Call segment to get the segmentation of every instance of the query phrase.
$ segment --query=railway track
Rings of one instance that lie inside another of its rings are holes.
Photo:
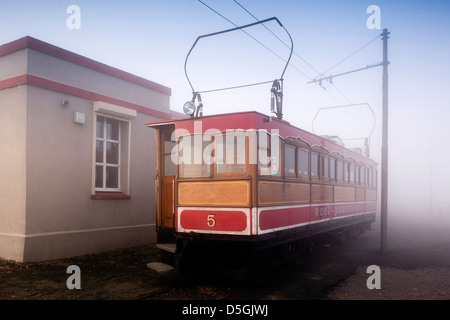
[[[180,287],[173,286],[161,288],[139,296],[133,300],[216,300],[218,301],[227,300],[243,292],[248,289],[248,286],[225,288],[211,284],[203,284],[187,288],[182,286]]]

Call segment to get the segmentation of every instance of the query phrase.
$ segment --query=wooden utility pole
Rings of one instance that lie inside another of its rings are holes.
[[[387,43],[389,33],[387,29],[383,29],[382,37],[383,43],[383,60],[382,64],[383,68],[382,83],[382,139],[381,172],[381,219],[380,223],[381,227],[380,242],[381,253],[387,253],[387,218],[388,196],[388,67],[389,63],[388,58],[388,41]]]

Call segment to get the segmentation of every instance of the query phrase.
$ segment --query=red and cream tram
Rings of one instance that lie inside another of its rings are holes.
[[[156,185],[158,242],[161,248],[172,248],[172,252],[181,250],[183,242],[209,243],[214,249],[222,248],[244,252],[246,256],[249,251],[287,246],[298,254],[305,241],[318,234],[368,227],[375,219],[377,193],[376,192],[377,163],[361,154],[328,139],[314,135],[291,125],[285,121],[256,112],[242,112],[177,120],[154,122],[146,125],[156,129],[157,149],[157,168]]]
[[[328,139],[314,135],[291,125],[282,119],[283,77],[293,51],[292,37],[276,17],[247,25],[198,37],[185,59],[185,72],[193,93],[193,99],[184,106],[191,118],[147,123],[149,127],[156,129],[157,153],[157,165],[156,186],[158,247],[173,253],[183,252],[182,261],[209,259],[236,267],[252,265],[264,266],[269,265],[279,256],[300,257],[309,246],[310,239],[318,235],[330,232],[338,234],[368,227],[375,219],[377,195],[376,191],[377,163],[364,156]],[[186,71],[186,64],[191,53],[198,41],[266,23],[274,21],[287,33],[291,42],[291,51],[281,76],[273,82],[271,93],[271,110],[277,117],[272,117],[256,112],[245,112],[207,116],[202,116],[203,106],[199,92],[194,89]],[[194,102],[197,98],[199,103],[197,109]]]

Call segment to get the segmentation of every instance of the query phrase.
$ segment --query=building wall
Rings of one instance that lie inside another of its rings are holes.
[[[12,260],[22,260],[24,244],[24,236],[26,225],[26,121],[27,114],[26,111],[26,88],[22,86],[18,86],[10,89],[0,90],[0,135],[1,139],[0,156],[0,257]]]
[[[170,96],[129,82],[71,62],[31,49],[28,49],[28,74],[36,76],[89,91],[98,94],[128,102],[148,108],[165,112],[169,112],[169,104]]]
[[[25,74],[27,73],[28,59],[28,49],[24,49],[19,51],[14,52],[1,56],[0,63],[0,80],[8,79]]]
[[[28,85],[27,175],[26,240],[24,261],[45,260],[107,250],[153,242],[156,240],[155,227],[154,171],[155,165],[154,153],[155,145],[154,132],[145,127],[145,123],[156,118],[140,114],[130,121],[131,129],[130,164],[130,199],[91,199],[93,183],[93,165],[94,121],[93,102],[85,99],[54,92]],[[73,119],[74,111],[86,113],[86,124],[74,124]],[[63,98],[69,101],[68,107],[62,107],[60,102]]]
[[[2,137],[0,155],[0,257],[17,261],[43,261],[156,242],[155,176],[155,140],[154,131],[146,127],[145,123],[170,117],[170,88],[152,90],[153,84],[133,77],[87,59],[69,54],[71,60],[52,47],[50,52],[58,52],[57,56],[45,53],[47,46],[44,42],[44,52],[31,48],[26,48],[4,55],[0,55],[0,67],[8,65],[7,69],[0,69],[0,133]],[[95,196],[95,135],[96,115],[99,102],[120,110],[125,110],[124,128],[129,129],[124,135],[129,160],[122,169],[126,171],[125,198],[103,199]],[[85,114],[85,124],[74,123],[74,112]],[[41,43],[33,39],[33,46],[41,48]],[[62,106],[62,100],[69,101],[68,105]]]

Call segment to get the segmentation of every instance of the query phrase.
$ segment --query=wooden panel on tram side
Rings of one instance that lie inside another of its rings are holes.
[[[258,182],[258,205],[264,206],[265,205],[284,205],[282,204],[290,205],[295,204],[310,203],[310,185],[306,183],[285,182],[277,181],[263,181]]]
[[[311,202],[333,202],[333,186],[331,185],[324,185],[314,184],[312,185],[311,186]]]
[[[366,196],[366,200],[369,201],[376,201],[377,199],[377,193],[376,189],[366,189],[365,192]]]
[[[334,186],[334,202],[354,202],[356,198],[356,194],[355,189],[354,187],[340,186]]]
[[[244,206],[250,206],[250,180],[246,180],[244,181],[216,181],[194,182],[178,182],[178,205],[181,206]]]
[[[364,188],[356,188],[356,201],[364,201],[365,199],[365,197],[366,193]]]

